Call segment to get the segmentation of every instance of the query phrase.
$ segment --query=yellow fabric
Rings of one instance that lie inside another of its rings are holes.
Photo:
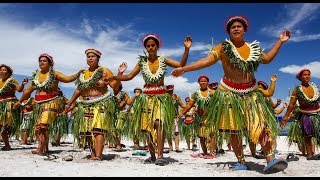
[[[153,135],[154,129],[154,123],[156,120],[160,120],[163,121],[161,111],[160,105],[161,105],[160,101],[158,99],[154,99],[148,98],[148,108],[149,113],[148,114],[148,118],[146,111],[143,111],[142,116],[141,124],[141,128],[142,130],[146,130],[152,133]],[[144,107],[144,105],[141,106]]]
[[[17,103],[17,100],[15,100],[7,102],[6,107],[6,115],[5,119],[2,119],[1,117],[0,122],[0,126],[6,126],[4,125],[13,126],[15,122],[13,121],[11,112],[12,110],[11,108],[16,101]]]
[[[45,81],[50,71],[44,74],[40,72],[39,74],[39,78],[38,79],[39,83],[41,83]]]
[[[58,114],[58,111],[61,105],[61,98],[56,98],[50,101],[46,102],[40,104],[40,110],[42,111],[38,119],[37,124],[52,124],[54,120]]]
[[[89,69],[88,69],[84,71],[84,79],[86,80],[90,78],[93,74],[95,71],[89,71]],[[97,70],[101,68],[103,67],[99,67]]]
[[[244,99],[244,106],[245,104],[244,110],[243,112],[247,120],[247,124],[245,125],[249,132],[249,136],[252,142],[256,144],[263,129],[265,127],[263,122],[265,122],[266,121],[260,112],[264,111],[263,110],[260,104],[257,104],[257,108],[250,108],[252,110],[248,111],[249,107],[245,107],[250,103],[246,103]],[[229,108],[227,114],[223,113],[220,120],[219,129],[232,130],[230,131],[235,130],[235,131],[243,129],[245,127],[242,127],[235,122],[233,108]],[[222,84],[219,88],[219,89],[226,92],[230,92],[230,90],[226,89]],[[253,91],[253,99],[256,100],[257,96]],[[231,103],[229,102],[224,102],[229,104]]]
[[[0,81],[0,88],[3,88],[4,84],[6,83],[8,79],[7,80],[3,82],[4,81]],[[13,82],[17,87],[18,85],[18,84],[17,80],[13,78]]]
[[[106,130],[106,131],[109,130],[111,119],[108,115],[107,118],[104,113],[104,109],[102,105],[96,104],[96,105],[89,107],[85,107],[84,109],[84,113],[87,114],[93,114],[93,117],[84,117],[85,121],[85,124],[81,124],[80,127],[80,132],[91,132],[94,128]]]
[[[225,53],[223,53],[222,45],[220,44],[218,45],[211,50],[211,53],[216,56],[217,59],[220,59],[220,57],[223,61],[227,59],[227,57]],[[245,60],[247,60],[250,54],[250,50],[248,46],[246,45],[248,44],[244,44],[244,45],[238,48],[236,48],[236,49],[241,57]]]

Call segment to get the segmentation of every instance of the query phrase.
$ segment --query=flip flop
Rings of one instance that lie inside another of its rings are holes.
[[[287,167],[288,166],[288,162],[284,160],[275,158],[272,158],[267,165],[263,170],[265,173],[275,173],[280,171],[284,171]]]
[[[236,163],[232,166],[229,168],[236,171],[241,170],[249,170],[249,168],[245,165],[238,162]]]
[[[168,162],[166,160],[162,158],[158,158],[157,160],[156,158],[155,165],[163,166]]]
[[[200,158],[202,156],[199,154],[190,154],[191,157],[196,158]]]
[[[206,155],[205,154],[204,159],[213,159],[217,157],[210,155]]]
[[[157,158],[155,158],[150,157],[146,159],[143,164],[150,164],[155,163],[156,159]]]
[[[291,153],[289,154],[288,155],[286,159],[287,162],[293,161],[297,161],[300,159],[298,157]]]

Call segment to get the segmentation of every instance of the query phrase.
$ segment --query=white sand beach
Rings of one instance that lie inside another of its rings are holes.
[[[57,147],[49,146],[50,154],[49,156],[32,155],[31,152],[36,146],[36,144],[28,145],[20,145],[18,140],[11,140],[12,151],[0,151],[0,157],[1,161],[0,172],[0,177],[96,177],[143,177],[147,176],[152,177],[211,177],[213,176],[226,177],[230,176],[235,177],[243,176],[248,177],[300,176],[311,177],[315,177],[320,175],[319,167],[320,161],[312,160],[307,160],[298,150],[296,146],[287,147],[286,136],[279,136],[277,142],[277,158],[286,158],[289,153],[296,153],[300,160],[288,162],[288,168],[281,172],[270,174],[264,174],[263,169],[266,164],[265,159],[256,159],[252,157],[248,146],[244,149],[247,165],[251,170],[234,171],[228,167],[236,162],[236,157],[232,151],[228,151],[226,145],[222,145],[226,153],[213,159],[195,158],[191,157],[190,154],[201,153],[201,150],[196,151],[186,150],[186,142],[180,141],[180,149],[184,151],[181,154],[174,151],[164,154],[168,164],[164,166],[158,166],[154,164],[145,164],[142,162],[150,156],[149,152],[146,156],[131,155],[136,151],[129,147],[133,145],[132,141],[124,140],[121,142],[126,145],[121,152],[117,152],[106,146],[103,153],[103,161],[86,160],[86,156],[90,154],[89,150],[81,151],[75,146],[73,146],[73,137],[70,135],[63,139],[64,143]],[[66,161],[62,159],[70,154],[73,158],[73,161]],[[319,149],[316,149],[316,153],[319,153]],[[169,144],[165,144],[166,149]],[[261,147],[257,145],[257,150]],[[0,147],[3,147],[3,142]]]

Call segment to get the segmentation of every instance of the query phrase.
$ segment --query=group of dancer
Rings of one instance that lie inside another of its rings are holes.
[[[67,76],[60,72],[55,70],[53,57],[48,54],[41,54],[38,60],[40,69],[35,71],[28,86],[25,90],[23,86],[29,82],[25,78],[20,86],[12,76],[13,70],[9,66],[2,64],[0,68],[0,118],[2,137],[5,144],[2,150],[10,150],[8,137],[17,133],[22,123],[21,110],[31,98],[31,93],[36,90],[32,112],[32,120],[28,124],[27,130],[34,133],[39,147],[31,152],[35,154],[49,153],[48,144],[51,133],[57,140],[64,134],[66,114],[73,111],[74,120],[72,126],[72,133],[83,147],[89,147],[91,151],[90,160],[102,160],[103,149],[106,141],[116,144],[117,149],[121,147],[120,141],[123,135],[129,136],[138,147],[140,142],[145,142],[151,156],[144,163],[153,163],[161,166],[167,164],[164,155],[164,141],[172,142],[175,138],[176,152],[179,152],[179,135],[183,135],[187,142],[190,150],[190,142],[194,144],[195,137],[199,136],[202,152],[208,156],[215,156],[216,151],[223,141],[227,142],[233,150],[238,161],[231,167],[235,170],[247,170],[243,149],[243,140],[251,144],[253,155],[255,154],[255,145],[260,144],[267,163],[263,172],[270,173],[281,171],[287,168],[288,164],[286,160],[276,158],[274,153],[275,147],[275,140],[279,133],[272,98],[275,88],[276,75],[272,76],[269,90],[265,82],[257,81],[254,74],[260,64],[267,64],[271,63],[284,43],[290,38],[291,34],[288,30],[281,32],[277,41],[269,52],[265,53],[256,40],[250,43],[243,40],[248,28],[248,20],[242,16],[233,16],[226,21],[225,28],[229,35],[229,38],[212,48],[207,56],[187,65],[187,61],[193,38],[187,36],[184,41],[184,52],[180,61],[164,56],[158,56],[157,52],[162,45],[160,37],[155,34],[148,34],[142,38],[142,43],[147,52],[143,55],[139,55],[137,63],[131,72],[124,74],[127,68],[126,62],[120,64],[117,76],[108,68],[99,65],[100,58],[102,53],[95,49],[86,49],[85,54],[89,68],[81,70],[71,76]],[[311,74],[310,69],[303,69],[296,76],[302,83],[293,92],[286,112],[281,122],[281,127],[285,127],[287,121],[291,118],[295,119],[294,127],[290,127],[289,137],[291,141],[303,144],[306,150],[308,160],[319,160],[320,156],[313,153],[312,146],[319,145],[320,139],[319,117],[320,107],[319,91],[315,83],[310,82]],[[219,83],[210,83],[209,76],[203,75],[198,78],[199,89],[186,99],[186,104],[181,103],[180,97],[173,93],[173,86],[166,86],[164,82],[168,66],[174,68],[170,75],[177,77],[187,72],[194,71],[216,64],[220,59],[224,74]],[[122,90],[122,81],[130,81],[141,72],[145,85],[140,89],[134,89],[140,92],[131,97]],[[59,82],[69,83],[74,81],[77,87],[70,99],[62,98],[63,94],[59,89]],[[21,98],[17,99],[15,95],[16,91],[23,92]],[[185,121],[182,125],[180,120],[184,115]],[[108,90],[109,86],[113,91]]]

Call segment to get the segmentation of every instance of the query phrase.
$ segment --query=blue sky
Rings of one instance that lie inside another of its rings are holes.
[[[291,39],[283,45],[280,51],[271,64],[261,65],[256,73],[257,80],[262,80],[270,84],[270,76],[275,73],[279,76],[273,98],[280,98],[286,103],[289,89],[291,90],[300,83],[294,76],[303,66],[311,69],[312,81],[320,87],[320,55],[319,51],[320,37],[320,3],[244,3],[240,4],[234,3],[41,3],[37,4],[31,3],[0,3],[0,36],[2,42],[0,46],[2,54],[0,62],[10,66],[15,70],[13,75],[21,84],[22,78],[31,76],[33,71],[38,68],[38,56],[45,52],[50,54],[54,57],[56,70],[65,74],[70,75],[87,66],[84,51],[88,48],[96,48],[102,52],[100,64],[107,67],[116,74],[119,64],[124,61],[128,63],[127,72],[131,71],[137,62],[137,56],[143,53],[144,49],[141,43],[142,37],[147,33],[156,33],[162,38],[163,45],[158,54],[167,56],[179,61],[184,51],[183,44],[184,37],[191,34],[193,41],[187,64],[207,55],[210,43],[216,44],[229,37],[224,28],[224,24],[227,18],[234,15],[242,15],[247,17],[250,23],[249,28],[245,36],[245,40],[250,42],[258,40],[267,53],[277,40],[280,33],[283,29],[288,29],[293,32]],[[170,77],[171,68],[169,68],[165,82],[167,84],[175,84],[175,91],[183,99],[198,88],[197,78],[201,75],[208,75],[211,82],[219,81],[223,75],[221,63],[217,63],[210,67],[197,71],[189,72],[178,78]],[[124,90],[131,95],[134,88],[143,86],[143,80],[140,74],[132,80],[123,82]],[[61,83],[60,85],[67,98],[71,97],[75,87],[74,83]],[[15,94],[20,97],[20,93]]]

